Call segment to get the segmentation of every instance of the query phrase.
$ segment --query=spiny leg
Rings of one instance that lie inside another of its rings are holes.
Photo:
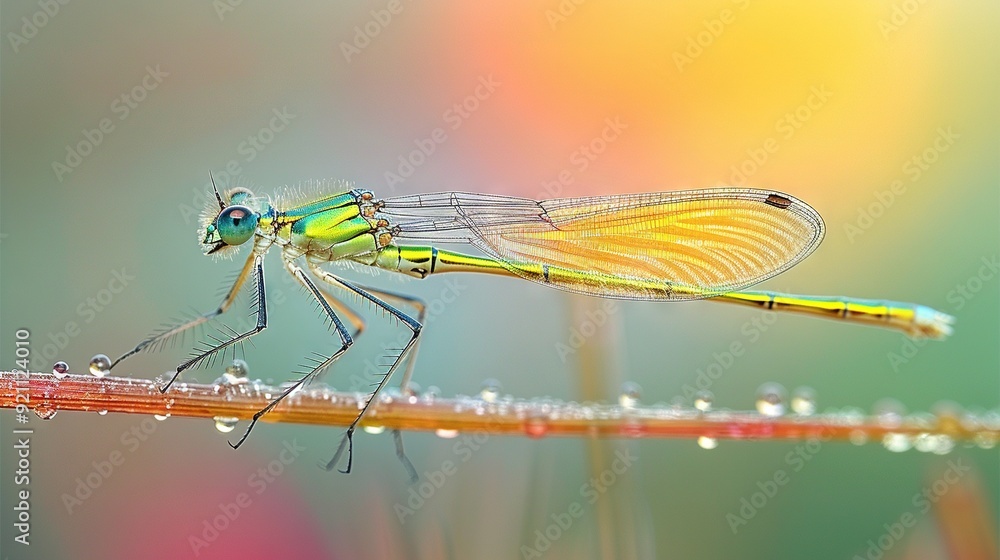
[[[352,326],[355,331],[350,335],[354,339],[358,338],[364,331],[366,327],[366,322],[360,315],[343,302],[338,299],[332,294],[320,287],[316,286],[322,297],[333,309],[335,313],[342,314]],[[295,276],[295,273],[289,268],[289,272]]]
[[[408,304],[417,310],[417,322],[423,324],[426,313],[426,305],[423,300],[409,295],[386,291],[359,284],[354,285],[359,288],[390,302]],[[401,432],[397,429],[393,429],[392,434],[398,460],[402,463],[408,474],[411,483],[415,483],[419,478],[415,468],[412,463],[406,455]],[[410,381],[415,363],[420,340],[418,340],[406,357],[407,366],[400,387],[405,394]],[[354,315],[358,323],[353,322],[358,329],[355,337],[362,332],[365,322],[344,304],[326,291],[321,289],[324,295],[328,297],[327,301],[336,307],[338,311],[342,310]],[[351,291],[339,284],[335,286],[353,294]],[[351,314],[347,317],[351,321]]]
[[[232,338],[222,341],[211,337],[219,343],[213,346],[209,343],[203,343],[210,347],[200,352],[196,350],[195,355],[177,367],[175,373],[165,386],[161,388],[161,392],[165,392],[181,372],[200,363],[220,351],[236,343],[244,341],[265,329],[267,325],[266,305],[263,270],[262,265],[263,259],[262,255],[252,255],[253,261],[252,268],[255,282],[254,305],[256,309],[256,326],[247,332],[240,334],[234,332]]]
[[[338,315],[343,315],[355,330],[351,335],[352,339],[356,339],[366,330],[366,323],[364,318],[346,304],[338,299],[332,294],[320,287],[316,286],[322,297]],[[317,372],[317,376],[313,378],[311,382],[319,379],[325,372],[325,370]],[[295,272],[286,266],[286,269],[296,278]],[[307,287],[306,290],[312,292]]]
[[[286,259],[285,264],[286,268],[314,297],[337,332],[342,342],[341,348],[331,355],[321,360],[308,372],[292,384],[265,407],[254,414],[250,423],[242,437],[234,444],[230,442],[231,447],[236,450],[247,438],[257,422],[261,417],[272,409],[282,400],[308,380],[324,370],[350,348],[353,343],[353,339],[342,322],[334,311],[327,298],[306,275],[301,268]]]
[[[425,319],[427,306],[423,300],[409,295],[375,289],[367,286],[357,285],[359,287],[389,302],[408,304],[417,310],[416,321],[422,325]],[[405,453],[401,430],[393,429],[392,434],[397,457],[409,474],[411,484],[416,482],[419,478],[415,468]],[[402,393],[405,395],[410,382],[417,357],[420,341],[419,338],[406,358],[407,365],[400,385]]]
[[[382,290],[365,285],[355,283],[354,286],[386,301],[393,303],[410,305],[417,311],[416,316],[416,321],[422,325],[425,319],[427,307],[425,302],[421,299],[416,297],[401,293]],[[401,390],[405,393],[412,376],[413,371],[419,346],[419,339],[407,357],[407,366],[404,372],[403,378],[400,384]],[[333,284],[338,287],[350,291],[339,284]]]
[[[164,342],[188,330],[204,323],[226,312],[236,299],[255,262],[256,254],[251,253],[230,289],[216,310],[198,316],[191,320],[145,339],[134,348],[116,359],[111,365],[109,370],[127,358]]]
[[[347,473],[351,471],[353,459],[353,434],[358,424],[376,400],[401,362],[410,352],[418,340],[422,327],[421,323],[361,288],[351,283],[339,278],[317,266],[313,266],[311,271],[324,281],[348,290],[364,298],[393,315],[410,329],[412,333],[410,338],[375,389],[366,401],[358,415],[348,428],[346,433],[333,457],[324,467],[328,470],[332,470],[338,463],[346,447],[348,454],[348,463],[346,469],[339,472]],[[409,461],[405,462],[413,479],[415,473]]]

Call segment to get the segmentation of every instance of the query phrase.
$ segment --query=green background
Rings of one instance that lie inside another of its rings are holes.
[[[585,348],[609,353],[595,384],[613,401],[625,379],[641,384],[644,402],[669,402],[736,341],[747,348],[711,387],[720,408],[751,409],[756,388],[766,381],[816,388],[820,410],[866,409],[888,396],[919,413],[947,400],[983,414],[1000,403],[1000,277],[982,264],[1000,255],[997,3],[653,3],[547,3],[498,6],[405,3],[384,25],[389,4],[245,3],[220,11],[221,3],[70,3],[42,19],[46,3],[3,3],[0,193],[0,350],[3,368],[13,367],[14,332],[28,328],[41,370],[60,358],[81,373],[94,353],[117,355],[184,309],[209,310],[234,263],[199,256],[194,232],[211,169],[222,180],[268,193],[312,179],[341,178],[385,196],[461,189],[539,198],[563,170],[571,173],[562,196],[707,187],[734,183],[732,166],[745,164],[771,137],[781,145],[743,184],[786,191],[813,204],[827,220],[827,240],[809,260],[764,285],[767,289],[920,302],[957,316],[954,337],[929,343],[896,369],[889,360],[908,343],[900,333],[785,315],[755,336],[756,310],[698,302],[678,304],[619,303]],[[234,453],[208,421],[62,412],[46,423],[32,416],[32,546],[13,544],[13,412],[2,411],[2,555],[13,558],[364,557],[513,558],[574,501],[587,505],[544,557],[853,558],[909,511],[918,520],[884,556],[947,557],[938,516],[917,510],[912,498],[940,478],[951,460],[975,467],[963,480],[982,503],[966,513],[997,535],[998,451],[960,445],[949,455],[889,452],[878,444],[823,443],[798,472],[786,457],[802,443],[725,441],[709,452],[690,441],[632,441],[608,448],[582,440],[491,438],[474,451],[428,433],[407,434],[408,455],[423,474],[451,460],[459,467],[421,508],[400,524],[393,507],[412,495],[388,434],[357,437],[354,475],[343,476],[319,470],[341,435],[336,429],[262,424],[243,448]],[[475,393],[488,377],[517,397],[581,398],[581,352],[559,358],[589,302],[540,286],[501,278],[454,276],[459,296],[429,320],[414,380],[448,395]],[[308,351],[332,347],[311,308],[271,255],[267,263],[271,326],[247,353],[252,376],[281,382]],[[368,331],[324,379],[342,389],[398,332],[371,313]],[[580,492],[594,460],[611,460],[618,448],[640,457],[592,506]],[[254,500],[211,545],[195,554],[188,539],[242,491]],[[735,535],[726,519],[781,469],[790,480]],[[83,504],[67,512],[63,497],[116,450],[126,459]],[[346,271],[345,276],[440,301],[449,277],[415,281]],[[404,182],[389,186],[385,174],[439,126],[448,136]],[[175,366],[188,350],[180,347],[128,361],[119,373],[151,378]],[[294,441],[306,449],[259,496],[247,479]],[[114,127],[71,173],[52,167],[106,117]],[[629,127],[586,165],[573,155],[617,116]],[[821,85],[834,95],[787,136],[781,121]],[[931,147],[941,127],[961,136],[917,177],[907,161]],[[447,111],[491,77],[499,84],[453,129]],[[848,231],[897,179],[907,188],[859,234]],[[120,101],[157,65],[168,74],[126,114]],[[258,151],[248,143],[282,108],[295,117]],[[87,307],[112,282],[114,270],[135,278],[103,305]],[[343,50],[367,24],[375,37],[355,53]],[[127,434],[145,421],[153,433],[133,447]],[[24,17],[46,23],[24,42]],[[956,295],[959,284],[979,289],[970,299]],[[195,372],[191,379],[213,380],[217,370]]]

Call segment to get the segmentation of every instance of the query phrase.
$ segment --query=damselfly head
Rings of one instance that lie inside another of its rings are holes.
[[[256,231],[261,215],[258,201],[248,189],[240,187],[228,191],[224,197],[215,189],[215,198],[210,201],[202,215],[201,226],[198,233],[203,252],[207,255],[219,255],[230,249],[238,247],[251,239]]]

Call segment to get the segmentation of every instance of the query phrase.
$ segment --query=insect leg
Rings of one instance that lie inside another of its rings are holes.
[[[324,289],[317,286],[317,289],[323,298],[333,309],[337,313],[343,315],[353,328],[352,338],[358,338],[364,331],[366,327],[366,322],[361,316],[346,304]]]
[[[389,303],[409,305],[416,310],[416,321],[423,325],[426,314],[427,306],[422,299],[402,293],[387,291],[360,284],[355,283],[354,286],[371,294]],[[401,390],[405,391],[411,379],[420,342],[419,339],[407,356],[407,366],[400,384]],[[346,290],[343,286],[336,284],[335,285]],[[342,306],[344,304],[337,302]],[[363,320],[361,325],[364,326]]]
[[[375,289],[367,286],[357,286],[389,302],[407,304],[417,310],[416,321],[422,325],[425,319],[427,306],[423,300],[409,295]],[[403,443],[401,430],[395,429],[392,432],[397,457],[409,474],[411,484],[416,482],[419,478],[415,468],[406,455]],[[405,395],[410,382],[417,357],[417,353],[419,349],[420,340],[419,338],[406,358],[406,366],[400,386]]]
[[[159,344],[190,329],[202,324],[224,313],[234,302],[242,286],[252,270],[256,255],[252,253],[243,266],[234,283],[217,309],[199,316],[182,324],[156,334],[142,341],[134,348],[116,359],[111,365],[110,370],[125,359]]]
[[[286,259],[285,267],[311,294],[319,304],[339,336],[342,343],[342,347],[332,354],[316,362],[313,368],[292,384],[265,407],[255,413],[243,436],[235,443],[229,442],[235,450],[245,441],[259,419],[273,408],[282,400],[308,380],[326,368],[347,351],[353,343],[353,339],[331,306],[327,296],[317,288],[300,267]]]
[[[254,304],[256,308],[257,323],[255,327],[245,333],[237,334],[228,340],[222,341],[213,337],[211,338],[219,344],[213,346],[207,342],[202,343],[203,350],[196,349],[194,355],[188,360],[177,367],[173,376],[161,390],[163,393],[167,390],[181,372],[194,366],[213,355],[217,352],[234,344],[248,339],[266,328],[267,324],[266,304],[263,272],[262,265],[263,255],[252,255],[253,263],[252,269],[255,283]]]
[[[422,327],[421,323],[375,296],[354,284],[339,278],[317,266],[311,266],[312,272],[325,282],[341,287],[358,295],[390,313],[408,327],[412,333],[410,338],[375,389],[367,399],[358,415],[348,428],[334,456],[325,466],[329,471],[337,465],[346,447],[348,454],[348,463],[345,470],[340,472],[349,473],[351,469],[353,460],[353,434],[358,424],[367,412],[402,361],[412,350],[418,340]]]

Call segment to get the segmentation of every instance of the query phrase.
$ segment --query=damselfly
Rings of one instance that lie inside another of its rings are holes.
[[[246,332],[213,338],[177,367],[164,392],[182,371],[200,364],[268,327],[262,258],[271,247],[278,247],[285,269],[314,298],[338,339],[339,349],[315,359],[308,371],[255,415],[235,448],[245,440],[259,418],[302,384],[314,378],[347,351],[364,325],[362,318],[321,285],[327,285],[370,302],[398,319],[412,334],[365,401],[326,468],[337,466],[347,443],[349,473],[352,460],[353,432],[402,362],[409,360],[402,381],[404,389],[410,380],[425,311],[423,303],[414,297],[359,285],[322,268],[326,263],[351,262],[422,278],[446,272],[477,272],[517,277],[577,293],[610,298],[658,301],[702,299],[751,305],[775,311],[790,311],[897,329],[916,337],[942,338],[951,333],[952,317],[924,306],[886,301],[793,295],[744,290],[791,267],[813,252],[824,237],[824,224],[819,214],[807,204],[787,194],[766,190],[727,188],[559,199],[540,201],[499,195],[447,192],[378,199],[371,191],[337,186],[327,192],[261,198],[240,187],[221,195],[213,182],[214,195],[197,234],[206,255],[221,255],[250,244],[250,255],[218,308],[144,340],[113,363],[112,367],[133,354],[160,346],[166,340],[224,313],[233,303],[242,285],[251,278],[256,308],[256,325]],[[440,247],[440,243],[471,245],[483,254],[465,254]],[[410,305],[417,311],[414,317],[398,309],[398,305]],[[353,335],[340,316],[353,325]]]

